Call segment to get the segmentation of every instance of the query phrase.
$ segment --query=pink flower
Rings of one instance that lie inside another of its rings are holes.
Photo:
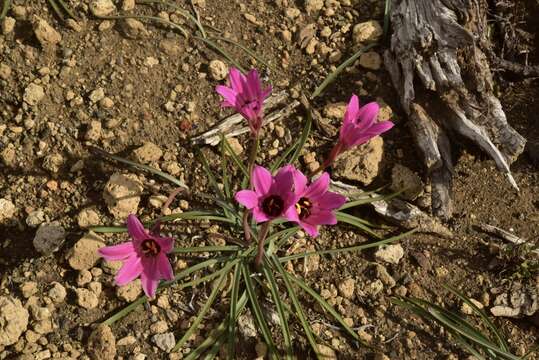
[[[135,215],[130,214],[127,219],[127,228],[132,241],[126,242],[118,245],[103,247],[98,250],[99,254],[108,261],[122,261],[123,265],[116,275],[115,280],[117,285],[122,286],[134,280],[140,276],[143,289],[146,295],[152,299],[155,295],[157,287],[161,279],[172,280],[174,276],[172,268],[166,254],[172,251],[174,242],[173,238],[164,237],[148,232],[143,226],[139,219]]]
[[[310,184],[308,184],[308,179],[301,171],[294,169],[293,174],[296,197],[298,198],[295,208],[299,219],[298,223],[310,236],[315,237],[318,235],[318,225],[333,225],[337,223],[337,219],[333,211],[341,207],[346,201],[346,197],[339,194],[328,191],[330,178],[328,173],[324,172],[320,177]]]
[[[395,125],[390,121],[386,121],[376,122],[380,107],[376,102],[372,102],[360,107],[358,97],[354,94],[350,100],[345,113],[342,126],[340,130],[339,141],[346,150],[358,145],[362,144],[375,137],[391,129]]]
[[[216,90],[224,99],[220,106],[227,107],[232,107],[246,119],[253,134],[257,135],[262,125],[263,111],[263,106],[264,100],[268,97],[271,92],[271,85],[263,90],[258,72],[254,69],[250,70],[246,76],[242,74],[237,68],[231,68],[229,74],[229,79],[230,87],[220,85],[216,87]]]
[[[331,151],[328,157],[324,162],[321,169],[324,169],[331,165],[336,158],[342,153],[350,149],[355,146],[360,145],[381,134],[391,129],[394,125],[391,121],[386,121],[376,122],[379,111],[379,106],[376,102],[372,102],[360,107],[359,100],[356,95],[352,95],[347,107],[339,135],[339,139]]]
[[[280,169],[276,175],[272,176],[270,171],[260,166],[255,166],[252,172],[251,179],[251,185],[254,190],[242,190],[236,193],[235,198],[239,203],[252,210],[255,221],[259,223],[281,217],[283,217],[291,221],[299,221],[298,215],[293,205],[296,203],[297,198],[292,190],[293,184],[293,167],[289,165]]]

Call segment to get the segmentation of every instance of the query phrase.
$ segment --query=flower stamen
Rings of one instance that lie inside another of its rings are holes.
[[[143,254],[147,257],[154,257],[158,255],[160,253],[161,249],[159,245],[155,240],[151,239],[145,239],[141,244],[141,250]]]

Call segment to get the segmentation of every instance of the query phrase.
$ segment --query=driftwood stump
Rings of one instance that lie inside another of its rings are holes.
[[[448,219],[452,214],[451,195],[451,184],[452,172],[451,143],[455,136],[463,136],[477,145],[493,159],[499,169],[505,173],[514,188],[519,189],[511,174],[509,166],[524,150],[526,140],[509,125],[499,100],[494,92],[493,80],[486,54],[492,52],[487,16],[488,5],[486,0],[392,0],[391,13],[392,32],[390,48],[384,53],[385,65],[400,96],[401,104],[408,116],[411,130],[421,152],[432,183],[432,197],[433,214]]]

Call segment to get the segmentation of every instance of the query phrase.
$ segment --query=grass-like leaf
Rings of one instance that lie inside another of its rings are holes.
[[[0,21],[4,19],[6,16],[11,4],[11,0],[3,0],[2,5],[2,7],[0,13]]]
[[[230,43],[244,51],[246,53],[253,58],[258,62],[264,65],[269,69],[273,71],[275,71],[275,70],[271,65],[255,52],[246,47],[240,43],[228,38],[222,37],[217,37],[214,39]]]
[[[182,188],[189,189],[189,187],[184,183],[182,181],[171,175],[151,167],[146,165],[131,161],[115,155],[113,155],[99,148],[93,146],[89,146],[92,151],[105,158],[111,159],[125,164],[142,170],[147,171],[168,181]]]
[[[270,171],[273,173],[284,163],[291,153],[295,154],[290,157],[290,163],[294,162],[291,161],[294,157],[298,158],[301,153],[301,151],[307,139],[311,129],[312,123],[312,115],[309,114],[306,122],[302,131],[300,138],[298,139],[285,150],[280,157],[276,159],[270,167]]]
[[[370,243],[354,246],[334,249],[315,251],[281,257],[279,259],[280,262],[284,262],[293,260],[301,258],[312,255],[334,255],[339,253],[360,251],[371,248],[395,242],[403,238],[412,234],[417,231],[414,228],[413,230],[400,234],[396,236]]]
[[[228,333],[228,358],[233,359],[235,358],[236,334],[236,321],[235,321],[238,308],[238,297],[242,273],[241,269],[241,265],[238,263],[235,267],[234,271],[234,275],[231,295],[230,302],[230,311],[228,319],[227,327]]]
[[[185,18],[193,22],[200,32],[202,37],[207,37],[204,27],[201,22],[187,11],[175,4],[167,1],[161,0],[138,0],[135,2],[142,4],[161,4],[172,8],[179,14]]]
[[[214,302],[221,289],[221,286],[229,271],[232,267],[234,263],[230,261],[223,269],[222,273],[217,281],[217,285],[214,286],[210,295],[202,308],[201,308],[191,326],[178,341],[172,351],[178,351],[185,343],[197,329],[206,314]]]
[[[476,328],[460,316],[449,311],[435,304],[420,299],[410,298],[395,298],[391,301],[400,306],[408,309],[418,315],[429,320],[433,321],[444,328],[453,335],[460,345],[475,356],[478,355],[478,351],[472,345],[478,346],[489,355],[487,358],[498,359],[521,360],[521,357],[516,356],[503,349],[497,344],[491,341],[481,330]]]
[[[259,330],[261,333],[269,349],[269,354],[270,358],[274,359],[278,359],[278,354],[277,350],[273,341],[272,335],[267,322],[265,318],[258,300],[258,296],[256,293],[248,266],[245,262],[242,261],[240,266],[241,266],[242,273],[248,296],[249,301],[255,319],[258,325]]]
[[[206,44],[206,45],[222,55],[224,57],[233,65],[237,68],[243,73],[245,74],[246,72],[245,68],[242,67],[240,63],[233,58],[229,53],[210,39],[199,36],[194,36],[194,38]]]
[[[165,24],[171,27],[180,31],[185,38],[189,38],[189,33],[181,26],[177,24],[159,17],[142,15],[120,15],[116,16],[95,16],[100,19],[114,20],[133,19],[155,21],[155,22]]]
[[[287,354],[286,359],[292,359],[293,354],[292,349],[292,342],[289,328],[288,323],[288,319],[283,302],[280,295],[278,286],[276,280],[267,260],[266,260],[262,270],[265,277],[269,284],[270,289],[273,300],[276,306],[280,324],[286,349]]]
[[[327,86],[333,82],[344,69],[351,65],[365,52],[369,50],[378,44],[371,44],[362,48],[345,61],[340,65],[330,74],[326,78],[322,83],[322,84],[317,87],[311,96],[311,100],[317,97],[324,91]]]
[[[312,125],[312,114],[310,109],[307,109],[307,119],[297,145],[295,148],[294,152],[288,162],[292,164],[298,159],[301,153],[310,133]]]
[[[292,302],[296,311],[296,313],[305,332],[305,334],[312,348],[316,355],[317,359],[320,359],[318,345],[315,339],[313,334],[312,329],[306,317],[302,307],[293,288],[287,273],[285,269],[282,266],[278,258],[274,254],[271,258],[273,264],[280,274],[284,281],[289,295]]]
[[[441,284],[444,288],[452,293],[463,301],[470,306],[474,313],[478,315],[486,326],[490,329],[495,336],[498,344],[503,350],[508,351],[509,347],[503,336],[494,324],[486,314],[483,310],[479,309],[472,301],[463,294],[456,289],[446,284]]]
[[[349,335],[357,341],[360,342],[366,346],[369,346],[362,341],[354,330],[349,326],[335,309],[315,291],[310,287],[302,280],[290,274],[286,273],[287,277],[300,287],[316,301],[320,304],[321,307],[325,310],[333,317],[337,320]]]
[[[383,32],[383,39],[387,39],[387,37],[389,33],[390,20],[391,0],[385,0],[384,13]]]
[[[224,134],[221,134],[221,140],[220,144],[221,150],[221,160],[222,178],[223,182],[224,194],[226,199],[231,199],[231,194],[230,183],[228,175],[228,160],[226,154],[226,150],[224,142]]]
[[[364,220],[355,216],[345,213],[336,210],[335,215],[336,217],[339,222],[347,223],[348,224],[354,226],[358,228],[364,232],[377,239],[380,239],[380,236],[372,230],[370,228],[365,222]]]
[[[172,253],[186,253],[209,252],[235,252],[239,250],[241,248],[238,246],[233,245],[230,245],[226,246],[213,246],[191,247],[186,247],[188,248],[181,247],[177,247],[173,249]]]
[[[231,147],[226,137],[223,137],[223,142],[226,150],[236,165],[242,172],[244,176],[244,178],[249,178],[249,175],[247,169],[243,163],[236,154]]]
[[[367,197],[345,203],[340,209],[339,207],[339,211],[346,209],[363,205],[371,203],[377,201],[386,201],[396,197],[402,193],[400,192],[390,194],[386,195],[380,195],[371,197]]]

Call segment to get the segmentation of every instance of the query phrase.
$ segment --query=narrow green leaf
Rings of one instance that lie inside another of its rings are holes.
[[[224,336],[219,337],[215,343],[213,345],[210,350],[203,359],[206,360],[212,360],[216,357],[225,341],[226,337],[226,336],[222,335]]]
[[[306,292],[321,305],[321,307],[333,316],[341,325],[350,336],[364,345],[367,346],[359,337],[355,331],[349,326],[334,308],[315,291],[311,288],[302,280],[290,274],[286,273],[288,278],[291,280]]]
[[[185,38],[189,38],[189,34],[184,28],[179,25],[159,17],[140,15],[133,15],[111,16],[101,16],[93,15],[99,19],[116,20],[129,19],[131,18],[141,20],[151,20],[160,23],[165,24],[180,31]]]
[[[56,0],[60,5],[65,12],[69,15],[69,17],[76,20],[77,18],[77,17],[68,5],[62,0]]]
[[[236,165],[243,173],[245,178],[249,178],[249,173],[248,175],[247,169],[243,163],[236,154],[231,147],[227,139],[223,138],[224,145],[226,150],[229,154]]]
[[[386,201],[391,199],[401,194],[401,192],[397,192],[392,194],[386,195],[381,195],[373,197],[369,197],[345,203],[342,207],[337,210],[341,211],[349,208],[356,207],[362,205],[371,203],[377,201]]]
[[[226,150],[224,142],[224,136],[225,135],[221,134],[221,141],[220,145],[221,149],[221,161],[222,175],[223,183],[225,198],[227,199],[231,199],[231,192],[229,180],[228,175],[228,162],[226,154]]]
[[[11,4],[11,0],[3,0],[3,4],[2,9],[0,13],[0,21],[4,19],[5,17],[6,16]]]
[[[278,271],[281,275],[285,283],[288,293],[296,311],[296,313],[305,332],[305,334],[312,348],[316,355],[317,359],[320,359],[320,353],[319,355],[318,345],[315,339],[313,334],[312,329],[306,317],[302,307],[293,288],[289,277],[287,273],[282,266],[278,258],[274,254],[271,258],[274,265]]]
[[[151,173],[171,182],[172,183],[180,187],[187,189],[189,189],[187,185],[186,185],[180,180],[166,173],[146,165],[140,164],[109,153],[99,148],[90,145],[90,149],[95,152],[99,155],[103,157],[111,159],[125,164]]]
[[[336,217],[339,222],[348,223],[346,224],[352,225],[358,228],[364,232],[376,238],[376,239],[380,239],[380,236],[377,234],[366,225],[365,225],[363,220],[359,218],[349,214],[338,211],[336,211],[335,214]]]
[[[387,39],[388,34],[389,36],[390,16],[391,4],[391,0],[385,0],[384,14],[383,33],[383,39]]]
[[[175,4],[167,1],[159,0],[138,0],[135,2],[142,4],[162,4],[169,7],[173,8],[179,14],[185,18],[193,22],[200,32],[203,37],[207,37],[204,27],[201,22],[194,17],[187,11]]]
[[[191,247],[183,248],[177,247],[172,250],[172,253],[187,253],[210,252],[232,252],[239,251],[241,247],[233,245],[228,245],[230,246],[209,246],[195,247]]]
[[[272,359],[278,359],[278,353],[272,338],[271,332],[268,324],[263,314],[262,309],[258,301],[258,297],[255,291],[251,277],[251,274],[245,262],[241,262],[240,264],[248,296],[252,311],[255,319],[258,325],[260,331],[269,349],[269,354]]]
[[[194,36],[194,38],[203,42],[211,48],[219,53],[223,56],[233,65],[237,68],[243,73],[244,73],[245,75],[246,71],[229,53],[219,46],[214,42],[207,38],[205,38],[198,36]]]
[[[221,289],[221,286],[229,271],[232,267],[233,262],[229,262],[223,269],[224,270],[217,281],[217,285],[213,287],[212,291],[208,299],[196,317],[191,326],[180,339],[176,344],[172,351],[178,351],[185,343],[197,329],[206,314],[217,297]]]
[[[215,39],[230,43],[244,51],[246,53],[260,63],[264,64],[266,67],[275,72],[277,71],[271,66],[271,65],[255,52],[241,44],[241,43],[235,41],[235,40],[223,37],[216,37]]]
[[[310,109],[308,109],[307,112],[307,119],[304,127],[300,136],[298,144],[295,149],[293,154],[289,160],[288,163],[293,164],[299,157],[307,140],[311,130],[312,124],[312,114]]]
[[[236,260],[230,261],[228,262],[226,266],[219,270],[215,272],[200,278],[197,278],[188,282],[180,284],[176,286],[176,289],[180,290],[185,288],[192,287],[193,287],[201,283],[209,282],[210,281],[218,277],[224,273],[230,271],[227,268],[229,265],[232,266],[236,264],[239,260],[237,258]],[[168,286],[173,285],[173,283],[171,284],[165,284]]]
[[[198,159],[200,160],[204,170],[207,176],[211,186],[215,192],[216,193],[218,194],[219,198],[224,199],[224,195],[222,191],[219,187],[218,185],[214,174],[210,167],[210,166],[206,158],[199,148],[195,148],[195,152],[196,154]]]
[[[409,231],[390,238],[370,243],[349,247],[308,252],[287,256],[281,257],[279,258],[280,262],[284,262],[293,260],[316,254],[319,255],[325,255],[330,254],[332,255],[344,252],[362,251],[363,250],[395,242],[403,238],[412,234],[418,230],[414,229]]]
[[[327,86],[333,82],[344,69],[351,65],[365,52],[369,50],[378,44],[371,44],[362,48],[340,65],[330,74],[326,78],[322,83],[322,84],[317,87],[311,96],[311,100],[317,97],[324,91]]]
[[[452,293],[463,301],[470,306],[475,313],[479,316],[486,325],[494,334],[497,340],[498,344],[503,350],[508,351],[509,347],[503,336],[496,327],[483,310],[480,309],[463,294],[456,289],[446,284],[441,284],[444,288]]]
[[[228,359],[235,359],[236,335],[236,322],[235,320],[238,307],[238,297],[240,285],[241,277],[241,270],[239,262],[235,267],[234,274],[232,290],[230,302],[230,311],[228,321]]]
[[[149,299],[144,295],[139,298],[128,305],[104,321],[102,323],[109,326],[113,324],[117,321],[121,319],[126,316],[138,306],[144,303]]]
[[[285,311],[285,307],[281,298],[276,280],[273,273],[269,267],[270,266],[263,266],[262,271],[270,286],[270,290],[279,316],[281,328],[286,349],[287,353],[287,359],[292,359],[293,355],[292,341],[291,339],[287,316]],[[266,265],[270,265],[266,261]]]
[[[54,0],[48,0],[48,2],[51,7],[58,17],[59,19],[64,20],[64,16],[63,16],[62,12],[59,7]]]

